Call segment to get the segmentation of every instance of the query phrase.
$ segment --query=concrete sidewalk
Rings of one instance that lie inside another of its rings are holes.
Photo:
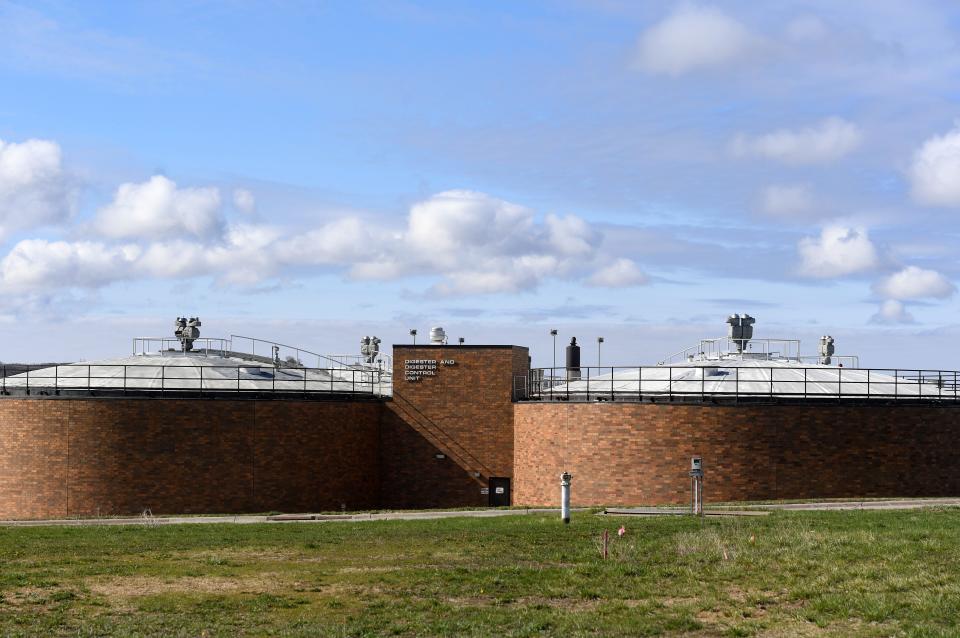
[[[28,520],[12,520],[0,521],[0,526],[30,527],[41,526],[94,526],[139,525],[216,524],[228,523],[237,524],[315,522],[355,522],[389,520],[423,520],[462,517],[481,518],[537,514],[550,514],[559,515],[559,508],[547,508],[543,509],[507,509],[453,510],[340,514],[308,514],[252,515],[220,516],[146,516],[134,517]],[[573,511],[584,511],[584,508],[573,508]]]
[[[605,508],[601,514],[609,516],[668,516],[672,515],[685,516],[692,516],[690,508]],[[771,512],[760,509],[708,509],[704,508],[704,516],[710,517],[721,516],[768,516]]]
[[[955,507],[960,506],[960,498],[947,497],[939,498],[896,499],[884,500],[846,501],[799,503],[765,504],[742,506],[735,506],[741,509],[745,508],[771,510],[827,511],[832,510],[903,510],[933,507]]]
[[[795,511],[840,511],[863,510],[906,510],[937,507],[960,507],[960,498],[946,497],[940,498],[896,499],[857,501],[835,501],[792,503],[744,504],[713,505],[705,509],[705,516],[747,516],[766,515],[776,510]],[[606,508],[603,513],[609,515],[656,516],[681,515],[690,515],[690,507],[632,507],[628,508]]]

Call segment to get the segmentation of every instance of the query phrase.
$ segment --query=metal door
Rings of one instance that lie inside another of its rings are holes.
[[[489,480],[489,504],[492,507],[507,506],[511,505],[510,478],[492,477]]]

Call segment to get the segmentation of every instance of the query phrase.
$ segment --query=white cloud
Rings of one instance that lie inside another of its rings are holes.
[[[649,283],[649,279],[640,269],[634,261],[626,258],[622,258],[595,272],[587,281],[589,285],[600,287],[618,288],[644,285]]]
[[[559,254],[568,256],[589,255],[593,250],[598,237],[586,221],[578,217],[571,215],[563,217],[548,214],[545,219],[549,243]]]
[[[530,240],[534,222],[533,212],[524,207],[473,191],[454,190],[440,193],[414,205],[411,209],[404,238],[409,247],[418,253],[420,260],[440,266],[455,266],[462,262],[464,254],[478,250],[490,254],[515,254],[523,250]]]
[[[666,18],[641,34],[636,48],[636,63],[639,68],[649,73],[676,76],[695,71],[723,67],[744,59],[761,44],[761,40],[752,34],[744,25],[715,8],[695,5],[686,5],[679,8]]]
[[[897,323],[914,323],[914,318],[906,309],[902,302],[894,299],[890,299],[881,303],[877,313],[871,318],[871,322],[876,323],[894,324]]]
[[[143,185],[124,185],[110,209],[104,209],[95,223],[100,230],[122,211],[129,216],[111,232],[124,243],[31,241],[18,244],[0,264],[0,290],[23,292],[104,286],[112,281],[135,278],[185,278],[211,276],[226,284],[252,285],[286,272],[315,268],[339,271],[354,279],[385,280],[406,276],[427,276],[437,280],[431,290],[443,294],[477,294],[511,292],[534,288],[545,279],[576,276],[594,260],[600,235],[579,217],[547,215],[539,222],[531,210],[478,192],[448,190],[413,205],[404,225],[394,228],[352,216],[338,218],[306,232],[283,232],[278,228],[254,224],[232,224],[215,234],[208,229],[219,223],[217,196],[208,189],[177,189],[171,181],[158,177]],[[203,224],[187,225],[188,212],[210,212]]]
[[[790,164],[810,164],[830,162],[840,158],[856,149],[861,144],[862,134],[857,125],[838,117],[829,117],[812,126],[797,130],[783,129],[759,136],[739,135],[732,141],[731,148],[734,155],[744,157],[753,156],[764,157]]]
[[[0,139],[0,236],[16,230],[63,222],[72,212],[74,196],[67,176],[62,166],[61,148],[55,142],[32,139],[21,143],[6,143]]]
[[[909,266],[877,283],[874,287],[874,291],[879,295],[890,299],[901,300],[906,300],[928,298],[946,298],[956,293],[956,287],[942,274],[934,270],[924,269],[914,266]]]
[[[809,186],[793,184],[795,185],[770,185],[761,192],[761,208],[766,214],[777,217],[795,217],[809,214],[814,209],[815,205],[813,194]]]
[[[911,182],[913,199],[919,203],[928,205],[953,207],[960,206],[960,123],[954,129],[940,136],[931,137],[915,152],[909,174]]]
[[[530,209],[474,191],[457,190],[442,192],[414,205],[411,209],[406,229],[380,241],[376,259],[366,260],[353,267],[352,274],[361,277],[423,273],[443,277],[433,290],[442,294],[471,294],[519,291],[536,287],[544,278],[565,276],[583,262],[593,258],[600,237],[584,220],[572,215],[561,217],[548,214],[541,224]]]
[[[99,210],[94,225],[100,234],[113,238],[138,238],[144,240],[178,237],[207,237],[218,234],[223,228],[220,194],[218,188],[180,188],[170,179],[158,175],[141,184],[127,183],[119,187],[111,204]]]
[[[35,292],[70,287],[93,288],[132,276],[132,266],[140,254],[140,248],[131,245],[111,247],[99,242],[71,242],[31,239],[18,242],[0,263],[0,290],[7,293]]]
[[[353,216],[349,216],[334,220],[315,229],[293,237],[281,239],[275,246],[276,257],[281,262],[298,265],[322,265],[353,264],[378,258],[383,247],[389,247],[391,240],[395,242],[397,238],[380,227]]]
[[[823,278],[837,277],[871,270],[877,266],[878,258],[876,250],[864,228],[852,228],[840,225],[830,225],[823,228],[819,238],[803,238],[798,245],[801,262],[799,269],[800,274],[810,277]]]
[[[250,214],[254,212],[256,208],[256,202],[255,197],[252,192],[246,189],[235,189],[233,192],[233,203],[235,208],[242,213]]]
[[[509,293],[534,288],[546,277],[559,274],[563,268],[558,257],[547,255],[523,255],[515,258],[504,257],[487,259],[482,268],[465,268],[452,273],[433,288],[436,293],[447,295]]]

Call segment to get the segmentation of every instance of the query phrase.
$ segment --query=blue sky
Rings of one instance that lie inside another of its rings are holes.
[[[177,314],[201,315],[204,335],[251,334],[322,351],[353,352],[364,333],[402,343],[409,328],[440,325],[466,341],[529,344],[538,364],[551,360],[550,327],[588,344],[605,335],[604,363],[653,362],[701,337],[720,335],[729,312],[758,316],[757,336],[802,338],[809,352],[823,332],[867,365],[955,368],[960,194],[960,11],[951,2],[531,2],[525,3],[335,2],[29,3],[0,1],[0,328],[3,360],[76,359],[118,354],[138,335],[167,335]]]

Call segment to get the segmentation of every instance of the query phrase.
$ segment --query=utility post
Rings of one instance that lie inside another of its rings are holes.
[[[565,525],[570,523],[570,491],[572,476],[569,472],[564,471],[561,475],[561,513],[562,521]]]
[[[691,468],[688,473],[691,478],[691,515],[704,517],[703,502],[703,482],[704,474],[702,464],[702,457],[696,456],[691,458]]]

